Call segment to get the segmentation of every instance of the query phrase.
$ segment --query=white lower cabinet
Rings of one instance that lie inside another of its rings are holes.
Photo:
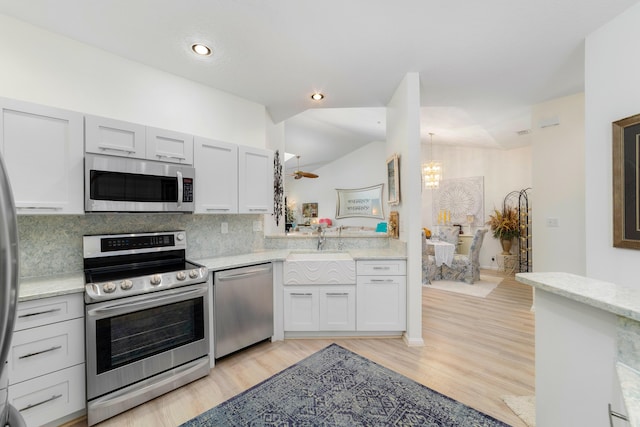
[[[332,286],[328,285],[324,286],[285,286],[284,293],[284,331],[355,331],[356,307],[355,285]]]
[[[402,260],[382,260],[380,261],[358,261],[356,265],[357,273],[357,331],[406,331],[406,262]]]
[[[85,384],[84,318],[82,294],[68,295],[29,301],[19,303],[16,325],[8,358],[9,402],[20,411],[28,426],[38,426],[52,424],[74,414],[79,415],[85,408],[86,401]]]

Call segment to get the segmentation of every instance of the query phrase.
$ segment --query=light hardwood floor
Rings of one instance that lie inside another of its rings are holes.
[[[533,288],[516,282],[512,276],[506,276],[496,289],[485,298],[472,297],[423,287],[423,329],[424,347],[407,347],[401,339],[325,339],[289,340],[271,343],[265,342],[218,361],[208,377],[199,380],[104,422],[99,426],[176,426],[237,394],[319,350],[333,342],[459,401],[516,427],[527,427],[502,401],[502,395],[534,395],[534,316],[531,310]],[[86,426],[86,419],[67,424],[74,427]],[[500,274],[483,270],[483,274]]]

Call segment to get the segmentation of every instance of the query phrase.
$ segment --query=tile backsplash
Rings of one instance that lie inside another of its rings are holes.
[[[57,274],[79,272],[83,270],[83,259],[82,236],[92,234],[109,234],[185,230],[187,235],[187,258],[194,260],[202,258],[240,254],[264,249],[264,236],[261,226],[259,231],[253,231],[255,221],[263,222],[263,215],[212,215],[178,214],[136,214],[102,214],[50,216],[18,216],[20,264],[20,277],[33,277]],[[221,233],[222,223],[226,223],[228,232]]]

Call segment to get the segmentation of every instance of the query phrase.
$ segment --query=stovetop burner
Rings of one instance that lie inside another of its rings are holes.
[[[126,234],[117,235],[83,236],[85,276],[85,302],[89,303],[120,298],[205,282],[208,278],[208,269],[185,259],[186,245],[186,237],[183,231],[173,232]]]

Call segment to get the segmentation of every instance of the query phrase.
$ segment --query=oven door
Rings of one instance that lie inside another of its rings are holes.
[[[163,372],[207,355],[209,351],[209,312],[208,301],[209,283],[204,283],[132,297],[86,305],[86,342],[87,396],[89,400]]]

